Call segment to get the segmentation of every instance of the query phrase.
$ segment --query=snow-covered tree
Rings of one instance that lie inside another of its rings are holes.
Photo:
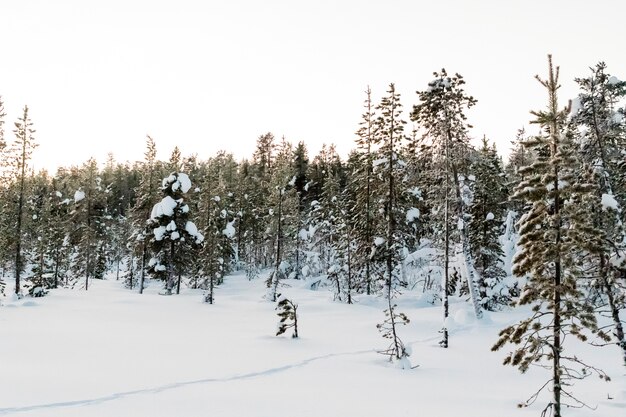
[[[32,157],[32,152],[37,146],[34,135],[33,123],[30,118],[28,106],[25,106],[21,115],[15,123],[15,128],[13,132],[15,136],[15,140],[10,144],[7,150],[7,154],[10,167],[9,174],[12,181],[16,184],[14,213],[12,217],[15,221],[15,225],[13,243],[14,254],[15,294],[21,294],[20,281],[22,271],[24,267],[22,248],[22,229],[24,217],[26,196],[27,167]]]
[[[373,251],[374,234],[376,229],[377,217],[375,211],[374,198],[372,194],[377,187],[373,164],[375,152],[374,147],[378,126],[375,121],[377,117],[371,95],[371,90],[368,85],[366,92],[366,98],[363,105],[363,114],[357,131],[356,146],[348,188],[354,190],[355,200],[351,212],[355,220],[355,228],[357,247],[357,257],[355,261],[357,272],[362,278],[365,293],[369,295],[373,292],[373,282],[377,273],[374,269],[374,265],[370,255]]]
[[[626,303],[626,281],[623,277],[626,272],[626,236],[623,228],[624,216],[623,206],[626,202],[626,178],[623,152],[626,145],[626,108],[623,103],[626,96],[626,83],[609,74],[604,63],[600,62],[592,71],[591,77],[575,79],[581,90],[571,110],[571,123],[586,169],[580,170],[587,180],[597,185],[596,189],[588,210],[593,219],[594,226],[602,230],[603,235],[602,244],[594,248],[596,256],[590,278],[591,290],[602,293],[597,301],[600,312],[609,316],[612,320],[613,334],[622,351],[623,362],[626,366],[626,340],[623,323],[620,314]]]
[[[374,259],[380,260],[385,266],[383,290],[387,301],[386,318],[384,322],[378,326],[384,337],[392,340],[389,348],[381,352],[390,356],[390,360],[404,361],[409,354],[399,337],[398,330],[398,325],[409,323],[406,315],[397,311],[397,305],[392,301],[396,293],[405,283],[402,273],[402,264],[408,250],[406,236],[402,231],[400,224],[403,218],[403,205],[401,204],[402,184],[406,164],[402,159],[401,151],[406,140],[404,133],[404,126],[406,122],[401,118],[402,108],[399,95],[393,82],[377,107],[379,114],[376,122],[378,134],[374,142],[380,147],[381,159],[375,162],[375,171],[382,179],[384,193],[379,211],[382,215],[386,228],[384,237],[380,236],[375,238],[375,250],[378,254]]]
[[[297,315],[298,304],[279,294],[277,298],[277,305],[276,310],[278,310],[278,315],[280,319],[278,325],[276,335],[277,336],[284,334],[289,328],[293,328],[292,338],[299,338],[298,329],[298,313]]]
[[[184,195],[191,189],[191,182],[186,173],[173,173],[163,179],[161,189],[164,196],[161,201],[155,204],[150,215],[149,225],[152,229],[152,235],[148,237],[153,255],[149,262],[149,271],[154,277],[164,281],[166,294],[171,295],[176,281],[177,287],[179,293],[182,274],[185,272],[185,260],[189,260],[189,253],[196,250],[202,245],[204,237],[198,230],[194,222],[189,220],[190,212],[190,207],[184,200]]]
[[[463,184],[461,184],[463,170],[467,164],[468,137],[467,133],[469,126],[465,111],[477,103],[473,97],[466,94],[463,87],[465,82],[461,75],[449,76],[444,68],[439,72],[434,73],[435,78],[424,91],[418,91],[419,104],[415,105],[410,117],[424,132],[423,140],[429,140],[433,148],[434,168],[437,172],[440,207],[436,210],[443,215],[443,236],[437,240],[443,252],[443,267],[444,279],[442,289],[444,324],[442,330],[443,338],[440,345],[448,348],[449,338],[446,322],[449,314],[449,287],[451,267],[450,260],[454,252],[453,240],[455,229],[458,237],[466,276],[476,316],[481,317],[481,307],[474,277],[475,273],[465,227],[466,213]]]
[[[502,233],[508,195],[505,183],[505,178],[500,159],[494,146],[489,146],[487,139],[483,138],[482,146],[479,150],[476,158],[470,169],[473,175],[470,179],[472,195],[472,200],[467,209],[470,218],[468,222],[468,237],[475,267],[478,272],[478,287],[482,306],[488,310],[494,310],[499,305],[504,305],[509,303],[511,299],[509,289],[503,286],[502,281],[507,276],[501,265],[501,259],[504,255],[499,239]]]

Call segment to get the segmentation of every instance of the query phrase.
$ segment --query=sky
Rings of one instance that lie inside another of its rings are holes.
[[[529,123],[531,110],[545,107],[546,93],[533,76],[547,74],[547,53],[561,69],[562,104],[576,95],[575,77],[585,77],[599,60],[606,61],[609,73],[626,80],[626,55],[624,51],[626,2],[617,0],[385,0],[320,0],[307,2],[295,0],[166,1],[156,0],[1,0],[0,5],[0,92],[7,111],[5,136],[12,140],[12,124],[28,104],[39,144],[33,158],[35,169],[81,164],[92,156],[102,163],[111,152],[118,161],[142,161],[147,133],[155,139],[160,159],[167,159],[176,144],[184,155],[197,154],[202,160],[223,149],[240,158],[252,156],[258,136],[269,131],[294,143],[305,141],[313,158],[323,143],[334,143],[341,154],[346,155],[353,145],[368,84],[377,103],[392,81],[402,96],[406,119],[417,100],[416,91],[426,89],[433,72],[445,68],[450,73],[459,72],[466,80],[466,91],[479,101],[467,114],[477,141],[485,135],[506,155],[517,130]]]

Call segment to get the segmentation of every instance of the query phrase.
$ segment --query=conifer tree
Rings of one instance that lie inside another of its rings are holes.
[[[146,137],[146,150],[144,154],[144,160],[140,167],[140,177],[138,186],[135,192],[137,198],[135,203],[131,210],[129,217],[133,230],[129,236],[129,243],[132,248],[131,266],[128,270],[128,275],[129,285],[133,280],[133,275],[136,271],[139,275],[138,279],[139,283],[139,294],[143,293],[145,276],[147,268],[149,248],[147,242],[152,231],[148,226],[152,208],[158,201],[159,191],[158,182],[160,178],[160,168],[156,156],[157,153],[156,144],[153,138],[148,135]]]
[[[13,179],[17,185],[16,198],[17,206],[15,214],[15,242],[14,244],[15,294],[21,294],[20,281],[22,269],[24,268],[22,254],[22,226],[24,214],[24,205],[26,197],[26,184],[27,166],[37,145],[33,135],[35,131],[29,115],[29,108],[25,105],[22,115],[15,124],[14,135],[15,133],[15,139],[8,150],[12,166],[12,175]]]
[[[441,72],[434,72],[435,80],[430,83],[427,90],[417,92],[420,103],[414,107],[410,118],[424,130],[424,139],[430,139],[435,150],[433,154],[434,164],[441,178],[439,194],[442,198],[440,211],[444,214],[443,225],[443,268],[444,278],[442,286],[442,292],[444,316],[442,347],[448,347],[449,341],[448,329],[445,324],[449,313],[449,293],[451,248],[453,241],[453,224],[457,226],[466,276],[476,316],[481,317],[481,310],[478,293],[474,278],[474,269],[465,228],[466,212],[461,181],[463,164],[467,161],[466,155],[468,146],[467,130],[470,126],[466,120],[465,110],[475,105],[476,100],[465,93],[463,86],[465,82],[461,75],[448,76],[446,70],[442,68]]]
[[[297,209],[295,222],[297,232],[295,237],[294,262],[295,279],[300,279],[302,275],[302,270],[305,257],[304,249],[306,232],[304,223],[307,216],[306,212],[308,199],[308,192],[309,182],[307,177],[308,167],[308,158],[306,146],[303,142],[299,142],[294,152],[293,159],[293,166],[295,178],[294,186],[294,190],[297,196]]]
[[[399,224],[402,218],[401,189],[405,164],[401,159],[401,151],[406,139],[404,132],[405,121],[401,118],[402,106],[400,99],[400,94],[396,92],[394,83],[389,85],[388,95],[383,98],[377,108],[379,115],[376,122],[379,134],[376,138],[376,144],[380,147],[381,163],[377,166],[385,189],[381,208],[386,228],[384,237],[376,237],[376,250],[379,254],[377,258],[384,262],[385,268],[384,279],[384,294],[387,301],[386,320],[378,326],[384,337],[392,340],[389,348],[381,353],[391,356],[389,360],[396,360],[401,361],[409,355],[398,334],[398,325],[409,323],[406,315],[397,311],[393,299],[400,286],[406,285],[402,273],[402,262],[407,249],[407,242],[401,231]]]
[[[293,245],[291,245],[297,233],[294,223],[294,219],[297,208],[297,196],[294,189],[295,177],[291,160],[293,153],[291,144],[283,138],[279,151],[276,157],[276,163],[272,177],[273,190],[270,211],[274,218],[270,238],[274,243],[274,258],[273,269],[267,281],[268,291],[267,298],[275,303],[281,280],[290,276],[293,265],[289,260],[288,255],[292,255]]]
[[[298,317],[297,313],[298,305],[287,298],[279,294],[277,300],[277,305],[276,310],[279,310],[278,315],[280,319],[278,325],[276,336],[283,334],[290,328],[293,328],[292,338],[299,338],[298,329]]]
[[[468,237],[476,269],[479,273],[478,287],[482,306],[488,310],[495,310],[498,305],[507,305],[511,299],[508,289],[502,286],[502,280],[507,276],[500,264],[504,254],[499,239],[502,232],[505,209],[508,193],[505,184],[504,173],[495,146],[491,147],[483,137],[482,145],[471,168],[474,178],[471,182],[472,200],[468,207],[468,213],[470,217],[468,224]]]
[[[174,287],[175,279],[180,278],[184,271],[186,259],[189,251],[197,250],[203,243],[204,237],[198,230],[194,222],[189,220],[190,206],[184,202],[184,195],[191,189],[191,182],[185,173],[172,173],[162,181],[161,190],[164,196],[162,200],[153,206],[148,226],[152,228],[152,235],[149,239],[153,255],[149,262],[149,271],[154,277],[165,281],[165,294],[171,295]]]
[[[376,226],[376,216],[374,210],[374,198],[373,193],[377,189],[376,178],[373,171],[373,164],[375,152],[374,147],[378,126],[376,122],[377,117],[375,107],[372,102],[372,93],[369,85],[365,91],[366,97],[363,106],[363,112],[357,133],[356,143],[357,147],[355,155],[356,161],[349,186],[355,190],[355,201],[352,212],[356,219],[357,247],[358,256],[356,263],[363,280],[365,294],[373,293],[373,277],[378,273],[374,271],[374,265],[370,256],[374,251],[373,243]]]
[[[575,79],[581,89],[571,113],[571,125],[580,148],[586,169],[580,171],[597,186],[589,208],[595,226],[601,230],[604,236],[602,244],[594,248],[596,258],[590,278],[591,290],[603,293],[598,300],[599,311],[611,317],[615,341],[621,349],[623,362],[626,366],[626,338],[620,312],[624,307],[626,300],[626,282],[623,277],[626,270],[623,259],[626,248],[626,236],[623,229],[624,213],[622,208],[626,201],[626,187],[623,158],[623,150],[626,143],[626,107],[618,108],[626,96],[626,82],[620,81],[606,71],[606,64],[600,61],[592,71],[591,77]]]
[[[552,375],[548,382],[520,406],[532,404],[547,385],[551,386],[553,398],[543,411],[549,411],[556,417],[561,417],[562,405],[584,406],[568,388],[574,380],[583,378],[595,371],[602,378],[609,379],[602,371],[587,364],[576,356],[566,352],[564,343],[568,335],[583,341],[587,340],[587,333],[594,333],[603,338],[608,337],[598,329],[592,306],[587,303],[577,283],[589,259],[589,247],[602,238],[598,229],[594,228],[585,212],[585,200],[593,191],[593,185],[577,182],[576,173],[578,165],[574,155],[571,139],[565,132],[564,125],[568,110],[559,108],[557,97],[559,70],[553,68],[551,56],[549,56],[549,74],[546,80],[536,77],[548,93],[548,106],[546,110],[531,112],[536,118],[533,122],[541,125],[544,134],[526,142],[526,146],[538,150],[538,160],[521,172],[527,177],[516,189],[516,198],[523,198],[529,208],[519,220],[520,248],[514,259],[514,273],[519,277],[528,277],[518,304],[532,306],[532,316],[501,331],[499,340],[491,350],[500,349],[506,342],[519,346],[503,361],[525,372],[534,363],[551,369]],[[542,151],[549,148],[549,154]]]
[[[73,228],[71,232],[72,242],[75,246],[75,255],[73,263],[74,285],[84,278],[84,289],[88,291],[90,278],[102,279],[105,273],[107,260],[105,248],[108,222],[106,207],[106,197],[95,159],[90,158],[81,169],[80,187],[73,194],[74,208],[70,214],[72,221]]]

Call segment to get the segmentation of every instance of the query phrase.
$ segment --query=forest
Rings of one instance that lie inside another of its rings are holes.
[[[158,139],[147,136],[143,161],[121,163],[110,153],[103,165],[93,158],[79,166],[61,167],[54,173],[31,170],[30,161],[39,141],[54,140],[38,136],[27,105],[12,127],[5,118],[5,105],[0,97],[0,139],[2,176],[0,186],[0,299],[48,297],[57,287],[89,292],[94,280],[116,279],[130,291],[142,293],[147,283],[158,283],[161,294],[175,296],[185,289],[199,290],[206,305],[219,303],[219,289],[232,273],[242,273],[251,281],[264,279],[265,293],[257,295],[280,306],[284,333],[298,316],[296,303],[281,295],[286,282],[305,282],[310,289],[330,292],[335,303],[356,304],[363,295],[385,299],[384,317],[377,327],[389,346],[379,352],[401,364],[411,353],[402,339],[402,329],[410,320],[394,300],[405,291],[419,292],[441,310],[440,347],[453,345],[448,329],[450,298],[465,299],[478,320],[484,313],[529,306],[527,317],[501,330],[491,349],[500,350],[504,363],[524,372],[537,363],[550,369],[547,383],[522,406],[532,404],[541,390],[549,388],[552,398],[546,409],[560,417],[562,404],[583,405],[570,388],[573,381],[593,375],[609,380],[609,373],[567,352],[570,344],[618,345],[622,356],[614,358],[616,368],[626,366],[624,319],[626,303],[626,212],[626,83],[611,74],[602,61],[576,79],[577,98],[559,97],[559,69],[549,57],[546,74],[536,77],[545,97],[529,115],[519,115],[520,125],[530,121],[534,129],[521,129],[510,140],[510,153],[505,161],[491,138],[471,138],[467,110],[481,103],[471,95],[471,81],[442,69],[433,73],[432,82],[409,99],[400,96],[392,82],[379,102],[373,102],[369,86],[363,94],[362,117],[355,124],[354,147],[347,157],[340,156],[333,145],[324,145],[318,155],[310,155],[306,144],[262,132],[248,158],[239,160],[225,151],[207,157],[176,147],[167,161],[156,159]],[[417,103],[405,109],[403,100]]]

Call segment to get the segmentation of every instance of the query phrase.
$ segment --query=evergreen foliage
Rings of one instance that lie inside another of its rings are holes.
[[[556,417],[560,417],[563,405],[580,406],[585,404],[568,389],[574,380],[583,378],[595,371],[602,378],[608,379],[605,373],[587,364],[576,356],[566,352],[564,343],[568,335],[585,342],[589,332],[605,340],[608,336],[598,328],[592,306],[587,303],[578,283],[589,259],[589,248],[601,239],[601,234],[593,225],[585,211],[585,200],[594,190],[593,184],[580,182],[576,175],[578,165],[570,137],[566,134],[565,125],[568,109],[559,109],[557,98],[559,68],[554,69],[549,55],[549,74],[546,80],[536,77],[549,94],[547,110],[532,112],[544,133],[524,145],[536,150],[539,156],[535,162],[521,171],[528,177],[517,186],[515,197],[524,199],[529,208],[519,220],[520,248],[514,259],[514,273],[519,277],[527,277],[528,281],[517,304],[532,306],[532,316],[501,331],[500,337],[493,350],[501,349],[507,342],[516,345],[516,349],[504,359],[504,363],[517,367],[525,373],[532,364],[544,365],[552,370],[552,377],[543,387],[520,406],[526,406],[534,402],[543,388],[550,384],[553,398],[546,408]],[[549,154],[542,151],[549,148]]]
[[[284,334],[288,329],[293,328],[292,338],[298,338],[298,317],[297,313],[298,305],[283,296],[279,294],[277,298],[277,305],[276,310],[278,310],[278,315],[280,319],[278,325],[276,336]]]

